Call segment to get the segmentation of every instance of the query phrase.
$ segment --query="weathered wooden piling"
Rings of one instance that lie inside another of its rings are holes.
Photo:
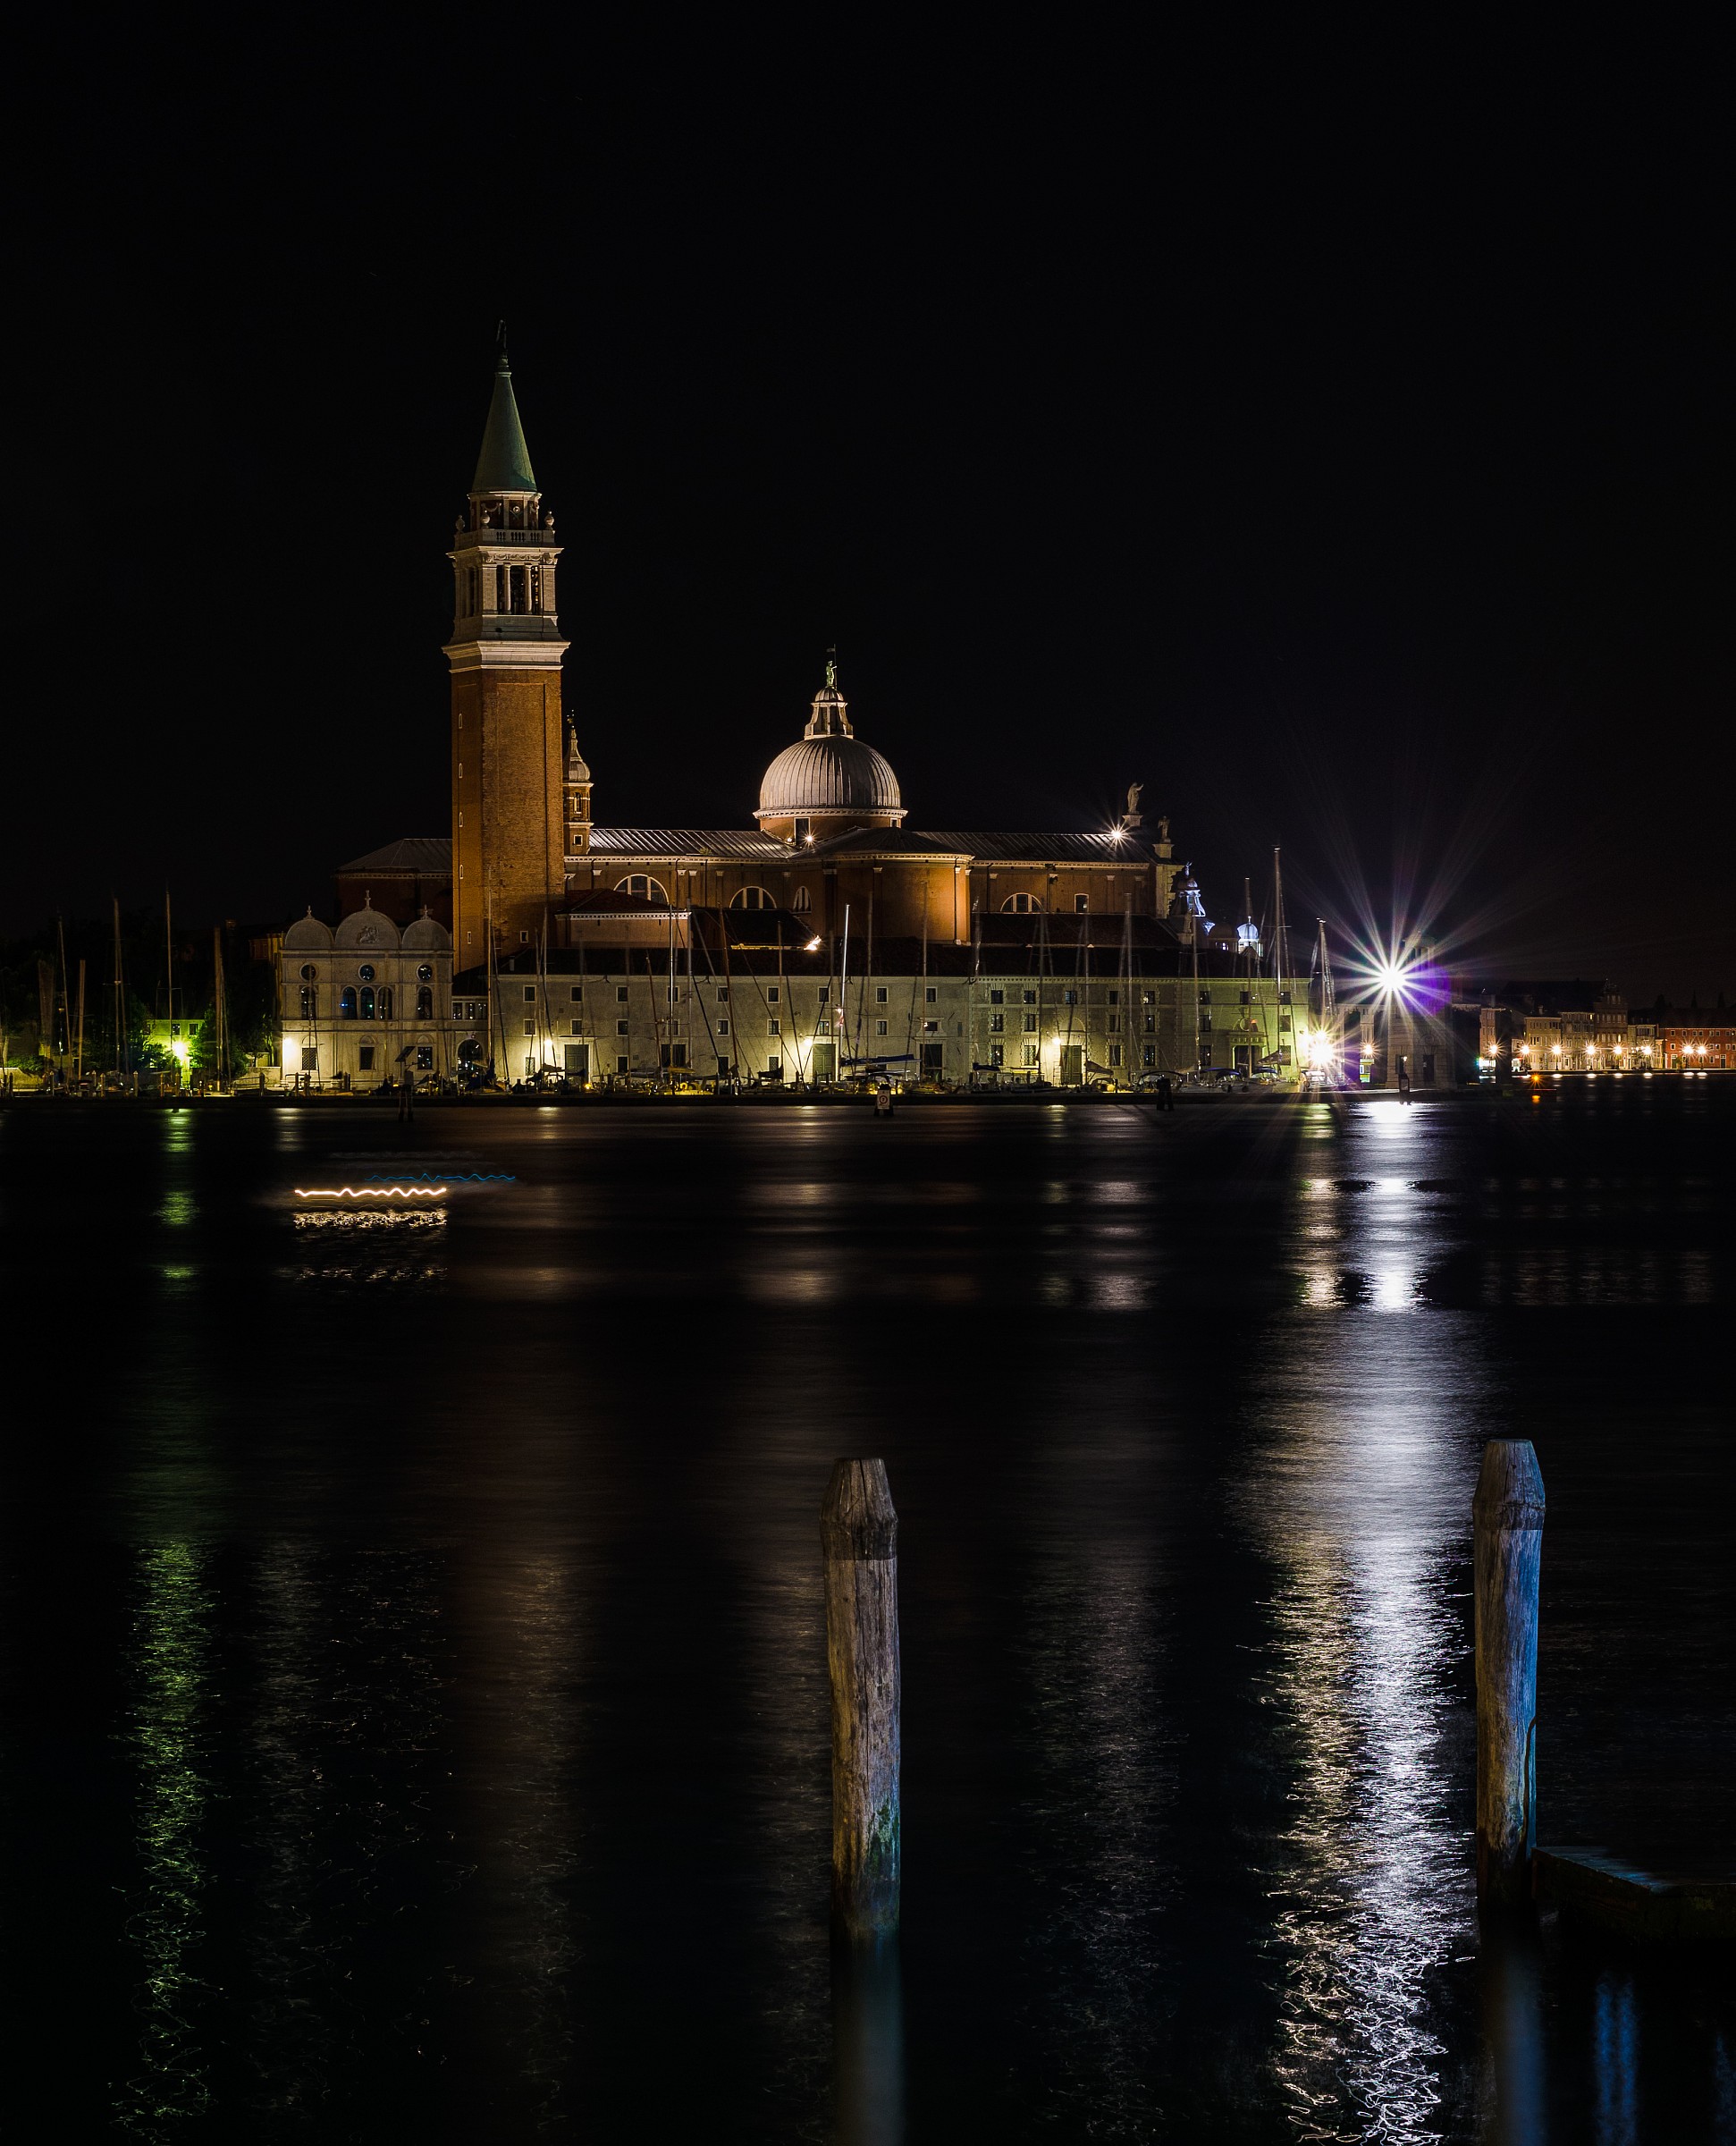
[[[897,1930],[900,1913],[900,1669],[897,1596],[897,1521],[883,1460],[840,1459],[836,1462],[822,1506],[822,1533],[826,1580],[828,1651],[831,1693],[833,1814],[832,1897],[835,1917],[850,1938],[873,1938]]]
[[[1545,1515],[1545,1491],[1534,1449],[1529,1440],[1495,1440],[1486,1445],[1474,1501],[1474,1623],[1478,1718],[1477,1876],[1479,1902],[1495,1905],[1514,1905],[1530,1896],[1536,1831],[1537,1660],[1541,1533]]]

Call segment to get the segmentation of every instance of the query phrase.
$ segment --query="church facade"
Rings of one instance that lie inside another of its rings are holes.
[[[307,917],[284,934],[282,973],[285,1077],[359,1086],[387,1077],[618,1080],[724,1077],[822,1085],[878,1070],[931,1081],[1128,1082],[1141,1073],[1290,1060],[1288,1014],[1270,980],[1240,976],[1242,1019],[1214,1027],[1211,1007],[1235,966],[1210,944],[1196,884],[1175,858],[1167,819],[1148,828],[1134,784],[1117,825],[1098,831],[989,832],[914,827],[890,761],[859,735],[831,656],[800,732],[764,769],[753,827],[622,827],[597,818],[593,769],[563,700],[555,520],[536,485],[504,349],[500,351],[479,459],[451,545],[451,838],[406,838],[341,867],[338,925]]]

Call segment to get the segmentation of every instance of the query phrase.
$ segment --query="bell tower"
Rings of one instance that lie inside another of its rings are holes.
[[[533,942],[565,888],[563,806],[569,779],[563,749],[560,664],[568,644],[560,635],[555,607],[555,570],[560,550],[532,470],[501,334],[486,427],[465,514],[459,517],[451,557],[455,569],[455,622],[445,653],[451,669],[454,963],[459,971],[483,963],[491,920],[497,950],[516,948],[527,933]]]

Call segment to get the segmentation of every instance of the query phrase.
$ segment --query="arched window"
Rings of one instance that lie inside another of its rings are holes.
[[[361,1018],[372,1020],[375,1015],[375,991],[370,986],[364,986],[360,993],[359,1014]]]
[[[1022,892],[1010,895],[1001,905],[1002,913],[1029,914],[1041,912],[1043,905],[1039,899],[1028,893]]]
[[[392,1019],[393,1011],[393,993],[392,986],[382,986],[378,992],[377,1000],[379,1018],[383,1020]]]
[[[731,897],[729,906],[733,908],[757,910],[771,910],[778,906],[770,891],[762,886],[750,886],[739,890]]]
[[[317,1007],[317,986],[305,984],[300,987],[300,1011],[303,1017],[316,1018]]]
[[[657,880],[642,874],[634,874],[616,883],[615,891],[640,897],[653,901],[666,904],[668,900],[666,890]]]
[[[357,994],[354,986],[344,986],[340,994],[339,1014],[341,1018],[355,1018],[357,1012]]]
[[[417,996],[417,1018],[421,1019],[431,1019],[434,1015],[434,1000],[432,989],[426,985],[418,989]]]
[[[792,905],[793,909],[798,912],[807,912],[811,907],[811,897],[809,890],[805,886],[796,888],[793,897]]]

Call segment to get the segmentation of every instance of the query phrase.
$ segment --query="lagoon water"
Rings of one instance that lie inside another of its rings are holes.
[[[11,2136],[366,2141],[982,2140],[1698,2142],[1736,2131],[1736,2033],[1730,1963],[1648,1959],[1605,1944],[1479,1931],[1472,1900],[1469,1500],[1486,1437],[1533,1438],[1546,1483],[1538,1774],[1545,1841],[1731,1840],[1736,1761],[1736,1475],[1731,1377],[1736,1084],[1603,1081],[1483,1103],[1102,1107],[754,1108],[375,1111],[222,1103],[181,1111],[19,1102],[0,1114],[0,1246],[8,1336],[0,1544]],[[832,1457],[884,1455],[900,1513],[905,1694],[905,1931],[896,1957],[851,1973],[828,1945],[828,1714],[816,1515]],[[393,1168],[497,1176],[392,1224],[298,1221],[295,1195]]]

